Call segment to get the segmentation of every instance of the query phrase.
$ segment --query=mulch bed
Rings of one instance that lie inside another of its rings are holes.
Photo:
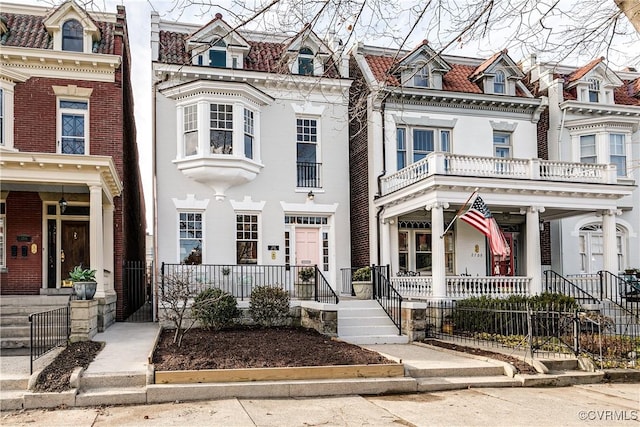
[[[396,363],[379,354],[345,342],[335,340],[309,329],[290,327],[264,328],[239,327],[218,331],[199,329],[193,329],[184,336],[181,347],[176,347],[173,343],[173,331],[167,330],[163,331],[153,355],[153,362],[157,371],[251,368],[286,367]]]
[[[62,352],[58,354],[54,360],[42,370],[36,382],[35,391],[42,392],[62,392],[70,389],[69,381],[71,374],[76,367],[80,367],[87,368],[104,346],[104,342],[84,341],[79,342],[70,343]]]
[[[536,374],[539,372],[532,366],[515,357],[505,355],[501,353],[493,352],[482,349],[472,347],[462,346],[457,344],[446,342],[430,339],[426,339],[424,343],[431,345],[456,351],[490,358],[496,360],[507,362],[514,366],[518,373],[525,374]]]

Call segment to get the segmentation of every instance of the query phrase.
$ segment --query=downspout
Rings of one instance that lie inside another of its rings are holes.
[[[381,102],[382,133],[382,152],[383,168],[381,172],[377,177],[377,181],[378,191],[376,197],[382,197],[381,178],[386,175],[386,167],[385,130],[385,115],[386,99],[389,93],[386,93]],[[385,207],[381,206],[377,209],[376,218],[376,225],[377,247],[377,265],[380,265],[381,261],[381,215]]]
[[[566,107],[563,111],[561,122],[558,134],[557,141],[557,156],[556,160],[560,160],[561,151],[560,146],[562,138],[562,134],[564,126],[566,115],[567,110]]]

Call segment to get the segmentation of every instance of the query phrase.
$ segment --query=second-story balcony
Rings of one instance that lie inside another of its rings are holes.
[[[297,187],[302,188],[322,188],[322,183],[321,176],[322,164],[320,163],[298,162],[297,165]]]

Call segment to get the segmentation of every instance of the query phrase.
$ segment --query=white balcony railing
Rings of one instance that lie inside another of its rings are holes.
[[[401,170],[382,178],[382,194],[385,195],[401,189],[435,174],[481,177],[492,177],[522,179],[612,184],[617,182],[616,170],[615,165],[578,163],[551,161],[536,159],[524,159],[502,158],[470,156],[439,152],[435,152]]]
[[[511,295],[518,295],[525,296],[530,294],[530,286],[531,278],[519,276],[446,276],[446,297],[449,298],[461,299],[473,297],[487,296],[492,297],[507,297]],[[433,282],[431,276],[414,276],[410,277],[391,277],[391,285],[405,298],[426,299],[433,297]]]

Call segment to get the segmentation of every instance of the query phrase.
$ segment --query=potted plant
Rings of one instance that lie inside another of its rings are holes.
[[[298,270],[298,274],[299,282],[295,283],[296,296],[301,299],[312,299],[314,291],[315,267],[304,267]]]
[[[371,269],[369,266],[360,268],[353,273],[352,280],[352,284],[355,295],[357,299],[371,299],[373,295],[373,286],[371,276]]]
[[[96,292],[97,284],[95,280],[95,274],[96,270],[84,269],[82,265],[78,265],[68,274],[73,284],[74,290],[79,300],[92,300]]]

